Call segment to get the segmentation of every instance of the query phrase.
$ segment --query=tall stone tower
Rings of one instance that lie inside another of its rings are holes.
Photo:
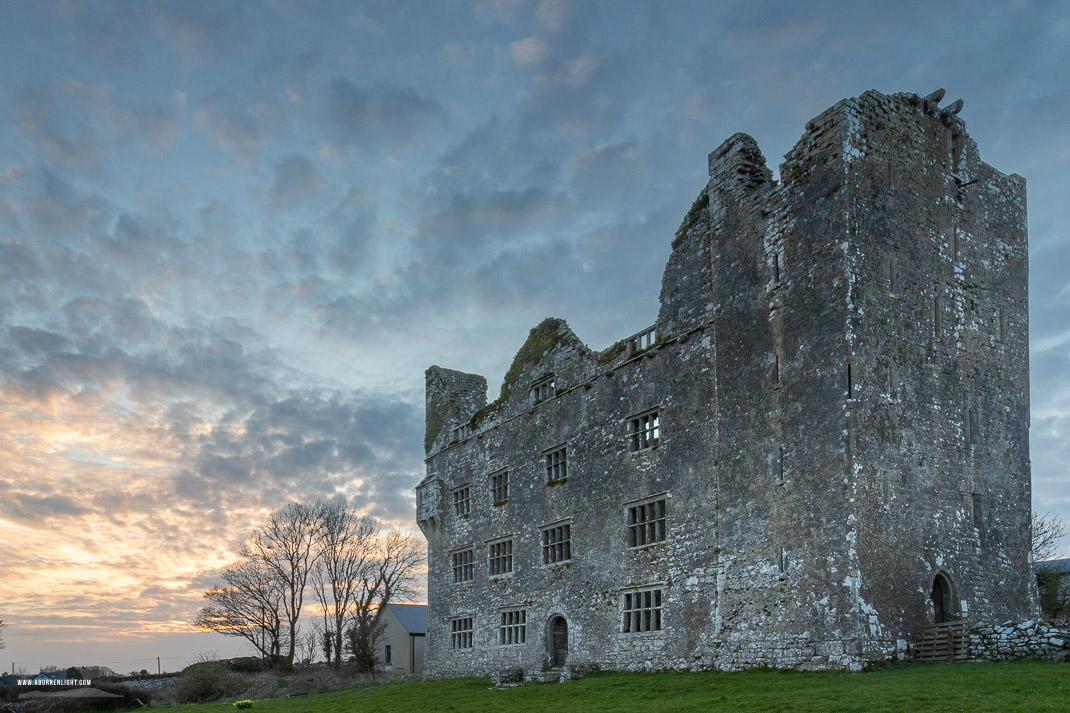
[[[838,103],[810,122],[774,180],[753,138],[737,133],[709,156],[710,178],[677,234],[666,270],[656,325],[597,353],[590,350],[558,319],[537,326],[514,360],[498,400],[487,406],[483,377],[434,367],[428,370],[427,476],[418,488],[418,520],[429,541],[428,674],[434,676],[565,667],[857,667],[908,653],[924,625],[956,619],[989,622],[1032,616],[1037,608],[1029,551],[1027,242],[1024,180],[983,163],[958,114],[961,102],[939,109],[942,92],[927,96],[871,92]]]

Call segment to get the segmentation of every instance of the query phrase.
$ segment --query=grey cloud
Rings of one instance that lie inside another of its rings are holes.
[[[374,249],[373,232],[377,215],[377,206],[373,196],[359,188],[351,187],[337,202],[326,216],[323,228],[329,238],[327,253],[328,265],[343,273],[351,273],[370,263],[373,257]]]
[[[325,179],[305,154],[291,154],[275,164],[273,180],[268,190],[266,199],[268,207],[274,210],[285,210],[306,205],[327,184]]]
[[[259,21],[254,6],[237,3],[220,3],[207,0],[174,0],[167,2],[154,3],[150,6],[148,23],[156,34],[176,49],[190,67],[206,62],[215,62],[248,52],[252,47],[266,38]]]
[[[44,523],[74,519],[87,513],[88,509],[72,497],[61,495],[43,495],[9,490],[0,501],[0,513],[4,518],[23,523],[32,523],[39,526]]]
[[[25,210],[36,224],[51,235],[79,241],[91,233],[103,230],[114,214],[114,207],[107,199],[95,193],[89,194],[79,191],[73,184],[49,169],[40,169],[35,180],[28,188],[28,203]]]
[[[256,164],[258,160],[258,153],[263,143],[257,122],[249,111],[245,102],[231,90],[220,87],[202,99],[198,104],[194,112],[194,121],[208,132],[217,144],[248,164]]]
[[[366,87],[358,86],[346,79],[340,78],[332,80],[327,88],[323,109],[324,127],[331,141],[337,148],[367,151],[404,149],[412,146],[432,130],[441,126],[447,117],[446,110],[432,97],[421,95],[412,88],[382,83]]]

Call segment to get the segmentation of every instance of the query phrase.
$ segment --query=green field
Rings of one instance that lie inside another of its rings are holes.
[[[516,688],[495,689],[487,679],[467,679],[391,685],[329,692],[296,698],[256,701],[250,713],[273,711],[284,713],[407,713],[511,711],[537,713],[584,711],[615,711],[641,713],[666,713],[703,711],[898,712],[1014,712],[1033,713],[1070,711],[1070,664],[1029,661],[1006,663],[906,664],[861,673],[754,670],[737,673],[625,673],[599,672],[578,680],[557,684],[527,684]],[[196,713],[236,713],[232,704],[196,705]]]

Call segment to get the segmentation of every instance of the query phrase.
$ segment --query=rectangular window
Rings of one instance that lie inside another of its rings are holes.
[[[490,486],[493,504],[497,506],[506,504],[509,499],[509,472],[504,470],[491,476]]]
[[[468,483],[453,490],[453,503],[455,510],[455,514],[459,516],[468,516],[470,513],[470,489]]]
[[[623,633],[632,633],[662,630],[662,589],[651,589],[624,593],[622,628]]]
[[[545,454],[545,464],[547,475],[547,482],[552,483],[567,480],[566,448],[563,446]]]
[[[526,642],[526,610],[520,609],[515,610],[500,611],[499,643],[503,645],[522,644]]]
[[[543,564],[551,564],[571,560],[570,523],[564,523],[547,527],[542,530],[543,558]]]
[[[779,386],[780,382],[780,368],[779,355],[774,353],[774,361],[772,369],[771,378],[771,383],[775,386]]]
[[[773,265],[774,283],[779,283],[781,280],[781,273],[780,256],[779,252],[774,252],[772,257],[773,259]]]
[[[468,438],[471,434],[471,426],[468,424],[461,424],[463,425],[458,425],[451,428],[451,436],[450,441],[453,443]]]
[[[488,559],[489,575],[492,576],[502,575],[513,571],[513,539],[507,539],[488,544]]]
[[[451,563],[453,575],[453,582],[458,583],[470,581],[474,578],[474,548],[468,548],[451,553]]]
[[[638,547],[659,542],[666,541],[666,498],[661,498],[649,502],[628,506],[628,547]]]
[[[451,645],[451,649],[469,649],[473,647],[473,617],[458,617],[450,619]]]
[[[659,412],[655,410],[631,419],[629,427],[630,435],[630,448],[633,452],[646,449],[657,445],[660,437],[660,419]]]
[[[654,345],[657,339],[656,328],[652,326],[648,329],[634,335],[628,339],[628,354],[631,355],[644,351]]]
[[[384,656],[384,664],[388,665],[392,664],[392,654],[391,645],[385,645]]]
[[[547,400],[555,396],[555,380],[553,375],[548,375],[541,378],[532,385],[531,390],[534,403],[539,403]]]

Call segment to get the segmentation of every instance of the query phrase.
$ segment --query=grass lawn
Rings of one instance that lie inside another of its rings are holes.
[[[487,679],[466,679],[390,685],[360,690],[342,690],[297,698],[256,701],[249,713],[276,711],[280,713],[478,713],[498,711],[541,713],[566,712],[678,713],[703,711],[896,712],[963,712],[1033,713],[1070,711],[1070,664],[1029,661],[1006,663],[963,662],[959,663],[901,664],[864,673],[755,670],[736,673],[629,673],[599,672],[581,679],[559,684],[529,684],[495,691]],[[195,713],[237,713],[230,703],[196,706]]]

